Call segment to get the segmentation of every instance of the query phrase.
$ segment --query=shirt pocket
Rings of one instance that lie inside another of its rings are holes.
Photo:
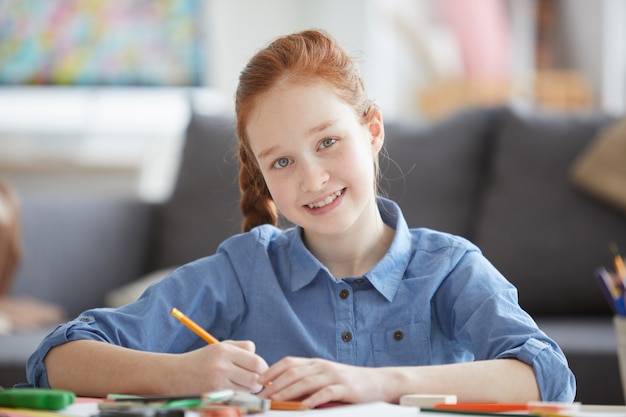
[[[375,364],[375,366],[391,366],[426,365],[430,363],[430,343],[426,330],[426,326],[422,323],[412,323],[376,332],[372,334],[372,348]]]

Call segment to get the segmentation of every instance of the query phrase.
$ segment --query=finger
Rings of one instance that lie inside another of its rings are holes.
[[[238,347],[242,349],[253,353],[256,351],[256,347],[254,343],[254,342],[247,340],[237,341],[231,340],[227,340],[222,343],[233,345]]]
[[[254,353],[255,347],[253,343],[248,341],[229,341],[223,343],[223,349],[228,349],[231,364],[233,368],[229,374],[229,378],[232,384],[239,386],[250,392],[258,392],[264,387],[259,381],[261,374],[268,370],[269,367],[266,361],[258,355]]]
[[[293,357],[285,357],[279,361],[274,364],[267,370],[261,375],[260,382],[264,384],[270,383],[274,384],[278,378],[286,372],[292,369],[300,368],[306,366],[310,363],[310,360],[301,358]]]
[[[227,347],[232,348],[232,362],[242,368],[255,373],[259,376],[268,370],[269,366],[265,360],[255,353],[255,346],[253,342],[249,341],[224,341],[222,344],[225,349]]]
[[[326,385],[302,400],[302,402],[310,408],[314,408],[319,406],[325,404],[335,401],[342,401],[346,396],[345,387],[338,385]]]
[[[271,385],[267,389],[266,396],[272,399],[279,400],[297,400],[306,397],[328,385],[331,381],[328,375],[312,364],[291,368],[281,374],[277,379],[273,380]]]
[[[252,393],[260,392],[264,387],[258,381],[258,375],[250,372],[242,372],[241,370],[230,373],[229,378],[229,382],[231,386],[227,387]]]

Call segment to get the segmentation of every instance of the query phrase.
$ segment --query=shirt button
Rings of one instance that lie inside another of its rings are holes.
[[[351,332],[347,331],[345,332],[343,332],[341,336],[342,341],[348,343],[346,342],[350,342],[352,340],[352,336]]]
[[[364,281],[364,279],[360,278],[358,279],[357,280],[356,278],[355,283],[359,284],[362,284]]]
[[[349,291],[345,289],[344,289],[339,292],[340,299],[347,299],[349,296]]]
[[[404,335],[402,331],[398,330],[399,331],[395,331],[393,336],[396,341],[401,341],[403,339]]]
[[[81,317],[79,320],[79,321],[84,322],[90,322],[91,320],[90,318],[86,317]]]

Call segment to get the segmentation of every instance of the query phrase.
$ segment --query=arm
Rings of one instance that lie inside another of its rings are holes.
[[[222,339],[228,339],[239,320],[237,314],[244,309],[240,290],[227,261],[224,256],[216,255],[180,268],[168,277],[153,285],[136,301],[116,309],[93,309],[85,312],[75,319],[59,327],[47,336],[28,361],[27,370],[29,384],[40,387],[66,388],[85,396],[100,396],[112,393],[152,394],[193,393],[228,387],[258,392],[261,387],[255,381],[268,367],[265,361],[255,353],[257,347],[251,342],[226,341],[210,346],[168,313],[173,306],[195,306],[186,308],[186,313],[193,317],[201,327],[208,329]],[[207,279],[208,270],[215,279]],[[228,308],[217,308],[226,304]],[[221,285],[225,282],[233,285]]]
[[[258,383],[259,375],[268,368],[264,360],[254,353],[255,348],[253,342],[234,342],[228,341],[181,354],[153,353],[134,350],[106,343],[89,340],[79,340],[57,346],[48,353],[45,360],[50,387],[70,390],[81,396],[103,397],[110,393],[127,393],[149,395],[195,394],[222,388],[230,388],[255,392],[263,387]]]
[[[346,365],[319,359],[285,358],[271,367],[258,381],[262,384],[272,382],[260,395],[277,400],[287,400],[304,398],[304,402],[313,407],[331,401],[354,402],[384,401],[397,403],[403,394],[456,394],[459,401],[486,402],[520,402],[540,400],[539,390],[532,367],[516,359],[501,359],[433,366],[369,368]]]

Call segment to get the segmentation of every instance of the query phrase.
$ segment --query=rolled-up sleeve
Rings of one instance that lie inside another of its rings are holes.
[[[565,357],[561,351],[554,347],[548,342],[534,338],[530,338],[522,346],[502,353],[498,358],[515,358],[533,367],[541,395],[543,401],[549,401],[570,402],[574,400],[576,392],[576,384],[575,377],[569,368]]]
[[[45,357],[52,348],[74,340],[83,339],[105,341],[102,337],[92,331],[89,325],[91,321],[89,316],[81,316],[76,319],[67,323],[60,325],[45,338],[28,360],[26,367],[27,377],[30,384],[36,387],[49,388],[48,376],[44,361]]]

